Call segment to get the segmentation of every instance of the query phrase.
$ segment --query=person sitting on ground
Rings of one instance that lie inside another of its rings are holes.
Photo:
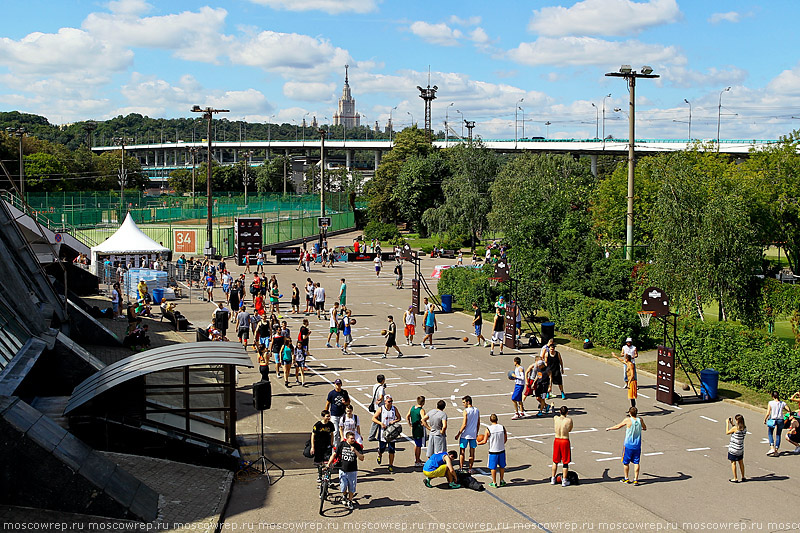
[[[458,456],[455,450],[450,450],[449,452],[445,452],[434,454],[426,461],[423,467],[424,485],[429,488],[432,488],[431,479],[441,477],[445,477],[448,482],[450,488],[461,488],[457,482],[457,478],[453,464]]]

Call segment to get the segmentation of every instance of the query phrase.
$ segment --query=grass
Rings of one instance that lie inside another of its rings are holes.
[[[758,408],[766,408],[768,403],[771,399],[770,394],[757,391],[738,384],[719,380],[718,393],[721,398],[732,399],[739,401]],[[657,370],[657,361],[651,361],[637,364],[638,368],[655,374]],[[686,377],[680,372],[676,374],[676,381],[684,381],[681,379]],[[699,382],[694,385],[699,389]]]
[[[789,317],[775,322],[774,333],[780,340],[791,346],[795,346],[795,335],[793,333]],[[705,320],[711,322],[719,322],[719,307],[717,301],[712,301],[711,303],[704,305],[703,310]],[[761,328],[762,331],[766,331],[766,328]]]

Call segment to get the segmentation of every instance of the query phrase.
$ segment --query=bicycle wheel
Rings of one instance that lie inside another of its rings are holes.
[[[322,515],[323,511],[324,504],[328,496],[329,481],[327,479],[323,479],[320,489],[320,501],[319,514]]]

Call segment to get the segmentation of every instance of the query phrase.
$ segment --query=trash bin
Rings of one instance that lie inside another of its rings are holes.
[[[541,324],[541,329],[542,337],[541,342],[542,346],[546,345],[549,340],[554,337],[555,323],[553,322],[545,322]]]
[[[161,305],[160,304],[164,298],[164,288],[154,288],[152,292],[153,300],[154,304],[159,305]]]
[[[320,251],[320,246],[319,242],[315,242],[314,245],[314,253],[315,255],[319,255]]]
[[[441,294],[441,302],[442,312],[447,313],[452,313],[452,300],[453,296],[448,294]]]
[[[700,371],[701,393],[702,399],[708,401],[717,399],[719,376],[719,372],[713,369],[708,368]]]

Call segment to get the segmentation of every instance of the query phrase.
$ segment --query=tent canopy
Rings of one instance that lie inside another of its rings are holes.
[[[141,231],[128,213],[123,223],[113,235],[97,246],[91,248],[92,254],[101,254],[105,255],[114,254],[128,254],[169,252],[169,249],[162,246]]]

